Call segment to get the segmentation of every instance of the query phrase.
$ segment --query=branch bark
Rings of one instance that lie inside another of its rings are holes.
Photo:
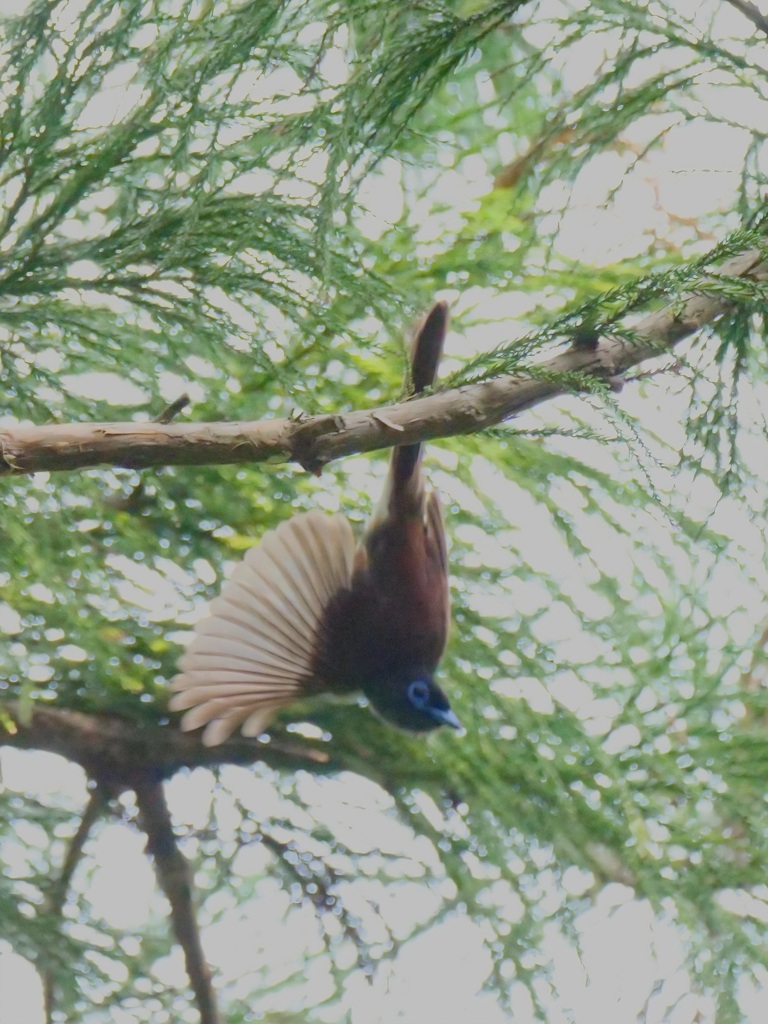
[[[193,900],[193,880],[191,868],[178,846],[161,780],[147,777],[136,782],[135,790],[141,825],[148,837],[147,850],[153,858],[158,881],[170,904],[172,925],[174,934],[184,953],[185,963],[202,1024],[220,1024],[221,1019],[210,969],[204,955]]]
[[[29,714],[22,714],[16,702],[3,702],[0,720],[0,744],[55,753],[79,764],[88,775],[110,791],[133,789],[150,768],[159,777],[169,777],[181,767],[213,767],[223,764],[250,764],[261,761],[277,769],[311,767],[316,770],[330,764],[330,755],[307,740],[297,742],[273,738],[267,743],[241,737],[233,738],[219,748],[205,748],[197,735],[183,733],[174,727],[140,726],[135,721],[110,715],[96,715],[70,710],[36,705]]]
[[[124,790],[134,790],[148,777],[165,780],[182,768],[261,764],[280,772],[295,772],[302,769],[318,775],[333,775],[350,770],[370,779],[391,793],[418,778],[422,785],[432,782],[451,789],[461,785],[446,778],[445,765],[438,765],[420,742],[380,726],[370,712],[341,703],[320,703],[312,709],[312,720],[334,736],[333,744],[295,734],[272,733],[267,742],[235,735],[217,747],[204,747],[197,733],[182,733],[173,723],[143,722],[110,714],[92,714],[35,703],[30,713],[15,701],[0,702],[0,746],[49,751],[80,765],[111,798]]]
[[[316,474],[328,463],[344,456],[400,445],[475,432],[494,425],[563,392],[563,386],[553,377],[576,373],[591,375],[598,379],[611,378],[675,345],[729,310],[734,303],[720,294],[694,293],[644,318],[633,330],[633,340],[606,335],[592,347],[574,347],[536,366],[536,376],[508,375],[383,408],[307,418],[249,422],[193,424],[133,423],[93,424],[86,423],[37,426],[7,426],[0,430],[0,474],[83,469],[105,464],[133,468],[294,460]],[[719,276],[765,276],[768,270],[756,249],[731,258],[714,272]]]

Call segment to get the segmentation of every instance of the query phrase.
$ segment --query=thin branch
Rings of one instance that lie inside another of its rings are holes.
[[[144,476],[140,476],[136,484],[127,495],[119,493],[106,496],[104,500],[105,504],[116,510],[131,513],[138,513],[145,504],[145,490],[146,486]],[[152,423],[168,424],[174,419],[176,415],[189,405],[191,400],[188,394],[183,393],[156,416],[152,419]]]
[[[605,381],[650,358],[658,356],[732,308],[734,302],[722,294],[693,293],[644,318],[632,331],[632,339],[614,336],[603,337],[593,346],[573,347],[535,367],[535,375],[514,374],[456,388],[389,407],[307,418],[244,422],[162,424],[158,423],[69,424],[38,426],[11,426],[0,429],[0,473],[27,473],[88,468],[104,464],[134,468],[175,465],[198,465],[293,460],[316,474],[332,460],[353,454],[480,431],[564,392],[564,381],[576,374]],[[766,268],[757,249],[728,259],[715,273],[719,276],[765,275]]]
[[[60,919],[74,873],[82,855],[85,845],[94,825],[101,815],[107,802],[106,795],[101,787],[97,786],[91,793],[76,831],[69,843],[59,876],[54,881],[48,893],[48,909],[54,918]],[[55,981],[54,972],[48,968],[43,975],[43,987],[45,1018],[47,1024],[51,1024],[54,1018],[55,1004]]]
[[[199,1012],[201,1024],[220,1024],[221,1019],[210,970],[203,952],[193,899],[193,876],[189,864],[179,848],[161,780],[147,777],[136,781],[135,789],[141,824],[148,838],[147,849],[153,859],[159,884],[169,901],[171,909],[171,920],[174,934],[184,953],[186,967]]]
[[[768,34],[768,17],[762,14],[755,5],[748,0],[727,0],[725,1],[742,13],[746,17],[761,31]]]

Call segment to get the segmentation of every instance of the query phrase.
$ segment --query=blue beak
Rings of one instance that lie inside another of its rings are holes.
[[[445,709],[441,709],[433,707],[426,709],[430,715],[441,724],[449,726],[455,730],[463,732],[463,727],[460,721],[453,711],[449,708]]]

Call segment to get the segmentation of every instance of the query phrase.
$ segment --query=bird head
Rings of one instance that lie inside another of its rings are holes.
[[[431,731],[443,725],[447,725],[457,730],[462,730],[461,723],[450,707],[447,697],[427,672],[393,681],[386,686],[379,685],[366,691],[373,708],[386,720],[402,729],[418,733]]]

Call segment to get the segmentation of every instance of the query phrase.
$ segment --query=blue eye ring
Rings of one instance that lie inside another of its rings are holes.
[[[425,708],[429,705],[430,697],[430,691],[428,683],[420,679],[414,681],[408,686],[407,695],[409,702],[416,708],[420,710]]]

